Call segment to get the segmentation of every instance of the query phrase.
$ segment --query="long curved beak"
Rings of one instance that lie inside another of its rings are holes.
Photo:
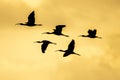
[[[27,25],[24,23],[17,23],[14,25]]]
[[[66,51],[62,50],[56,50],[57,53],[57,51],[64,52]]]
[[[41,33],[43,34],[47,34],[47,32],[43,32],[45,33]]]
[[[58,52],[60,50],[55,50],[55,52]]]
[[[34,24],[37,26],[44,26],[41,24]]]
[[[36,41],[33,43],[43,43],[40,41]]]
[[[102,39],[102,37],[100,37],[96,36],[96,38]]]
[[[52,34],[49,32],[43,32],[45,33],[41,33],[44,34]]]
[[[55,45],[57,44],[55,43],[50,43]]]
[[[82,37],[82,35],[77,36],[80,37]]]
[[[77,37],[88,37],[88,35],[80,35]]]

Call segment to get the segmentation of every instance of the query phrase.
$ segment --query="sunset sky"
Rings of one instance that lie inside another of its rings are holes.
[[[62,0],[0,0],[0,37],[0,80],[120,80],[120,1],[118,0]],[[27,26],[15,25],[15,23],[26,22],[28,16],[33,10],[35,11],[36,23],[44,24],[42,26],[28,27]],[[72,55],[67,57],[63,57],[64,53],[55,51],[61,49],[66,50],[68,45],[73,38],[75,41],[75,47],[74,51],[82,56]],[[71,37],[65,37],[52,35],[42,34],[44,32],[52,32],[55,26],[60,24],[67,25],[63,30],[63,34],[67,34]],[[48,40],[57,43],[57,45],[49,45],[47,49],[45,54],[42,54],[41,49],[41,44],[35,44],[34,42],[39,40]],[[97,35],[103,38],[101,39],[94,39],[79,37],[78,36],[82,34],[87,34],[87,29],[97,29]]]

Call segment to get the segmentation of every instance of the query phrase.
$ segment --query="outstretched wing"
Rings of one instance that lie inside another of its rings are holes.
[[[55,30],[54,28],[54,33],[61,34],[62,32],[63,27],[65,27],[65,25],[58,25],[57,25]]]
[[[93,35],[96,36],[97,30],[95,28],[93,31]]]
[[[35,22],[35,16],[34,18],[35,15],[34,10],[33,13],[32,11],[28,17],[28,21],[27,24],[34,24]]]
[[[92,35],[92,30],[90,28],[88,31],[88,35]]]
[[[47,48],[48,44],[43,43],[41,46],[42,53],[46,53],[45,52]]]
[[[74,48],[75,42],[73,39],[68,46],[68,51],[69,51],[73,52]]]

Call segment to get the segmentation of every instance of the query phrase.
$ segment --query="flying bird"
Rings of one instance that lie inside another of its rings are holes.
[[[69,36],[62,33],[62,29],[66,26],[64,25],[57,25],[55,30],[54,28],[53,31],[54,32],[45,32],[42,34],[54,34],[60,36],[62,36],[69,37]]]
[[[15,25],[23,25],[32,27],[33,26],[42,26],[42,24],[35,24],[35,12],[33,10],[28,17],[28,22],[22,23],[18,23]]]
[[[95,29],[93,30],[89,29],[88,31],[88,35],[81,35],[78,37],[83,37],[96,38],[101,38],[99,39],[103,38],[101,37],[96,36],[97,30]]]
[[[75,42],[73,39],[68,46],[68,49],[66,50],[56,50],[58,51],[65,52],[63,56],[64,57],[69,56],[67,55],[74,54],[79,56],[81,55],[74,52]]]
[[[45,52],[49,44],[55,44],[56,46],[56,43],[51,42],[47,40],[42,40],[44,41],[37,41],[34,43],[42,43],[41,47],[42,53],[46,53]]]

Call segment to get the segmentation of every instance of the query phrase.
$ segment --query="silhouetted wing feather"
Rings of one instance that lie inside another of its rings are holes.
[[[47,48],[48,44],[44,44],[44,42],[41,46],[42,53],[46,53],[45,52]]]
[[[93,29],[93,35],[95,36],[97,32],[96,28],[94,31]]]
[[[89,35],[92,31],[90,28],[88,31],[88,33]]]
[[[54,31],[55,33],[60,34],[62,33],[62,29],[66,26],[64,25],[57,25],[55,30]]]
[[[28,17],[28,24],[34,24],[35,22],[35,15],[34,10],[33,13],[32,11]]]
[[[68,52],[70,49],[71,53],[74,49],[75,41],[73,39],[68,46]]]
[[[88,35],[91,36],[93,31],[90,29],[88,31]]]
[[[60,35],[62,31],[62,27],[57,26],[55,30],[54,31],[54,32],[59,34],[60,32]]]

